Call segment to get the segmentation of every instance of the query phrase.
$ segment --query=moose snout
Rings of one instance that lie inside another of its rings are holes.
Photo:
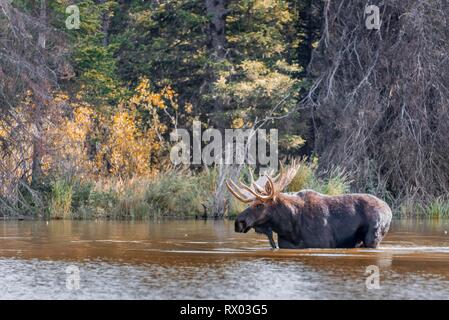
[[[251,227],[252,226],[248,226],[248,224],[244,218],[240,218],[238,217],[235,221],[235,232],[241,233],[245,233],[249,231]]]

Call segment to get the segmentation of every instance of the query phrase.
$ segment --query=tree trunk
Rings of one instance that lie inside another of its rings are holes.
[[[205,0],[206,9],[206,13],[209,19],[209,34],[208,45],[212,62],[222,62],[226,57],[226,26],[227,4],[228,0]],[[218,129],[223,129],[223,123],[222,115],[224,107],[222,101],[214,101],[210,110],[211,114],[210,118],[214,127]],[[208,76],[204,80],[204,87],[210,88],[208,90],[213,90],[213,84],[217,79],[218,70],[219,64],[213,64],[210,68]]]
[[[33,140],[33,144],[32,167],[32,177],[31,186],[34,187],[38,186],[41,182],[43,173],[42,168],[43,148],[42,131],[42,123],[39,115],[37,115],[38,119],[36,119],[35,129],[33,135],[34,135]],[[36,114],[40,108],[36,108]]]
[[[206,8],[206,12],[210,20],[209,27],[209,45],[211,49],[214,60],[224,60],[226,53],[226,36],[225,32],[226,30],[227,0],[205,0]]]
[[[39,20],[41,24],[41,30],[38,37],[38,45],[43,49],[47,48],[46,47],[46,34],[44,26],[46,25],[47,17],[47,7],[46,0],[41,0],[40,3],[40,13]]]
[[[42,104],[44,103],[42,100],[35,96],[34,99],[35,108],[34,113],[34,121],[33,144],[32,169],[32,179],[31,184],[33,187],[38,186],[41,182],[43,173],[42,169],[43,147],[43,122],[42,115],[43,109]],[[41,29],[38,36],[38,45],[42,50],[46,50],[46,28],[45,28],[47,21],[47,5],[46,0],[40,0],[40,11],[39,20],[41,25]]]
[[[297,9],[299,12],[297,26],[298,33],[301,43],[298,49],[298,60],[300,64],[304,69],[302,76],[307,76],[307,67],[311,60],[313,49],[313,43],[319,39],[321,26],[321,2],[317,2],[316,0],[306,0],[297,5]]]
[[[111,21],[111,16],[110,18],[109,10],[104,10],[104,11],[102,14],[102,23],[101,28],[103,33],[103,37],[102,42],[103,46],[105,47],[109,45],[109,33]],[[105,0],[99,0],[98,3],[101,4],[105,3],[107,1]]]
[[[219,172],[216,183],[216,188],[215,193],[213,198],[212,209],[210,213],[214,219],[221,219],[228,213],[231,199],[226,187],[225,183],[228,178],[234,181],[238,180],[238,178],[243,167],[243,164],[233,165],[219,164],[221,165],[217,165]]]

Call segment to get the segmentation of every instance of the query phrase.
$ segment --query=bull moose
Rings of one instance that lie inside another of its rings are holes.
[[[278,248],[273,238],[273,231],[278,235],[278,244],[279,248],[297,249],[302,248],[353,248],[357,247],[376,248],[388,231],[392,216],[391,210],[385,202],[372,195],[364,194],[349,194],[334,196],[323,195],[312,190],[303,190],[296,193],[282,193],[295,176],[299,167],[297,163],[293,163],[287,170],[283,170],[278,177],[265,176],[265,187],[260,186],[260,182],[255,182],[251,173],[251,183],[249,187],[239,181],[239,186],[231,180],[227,181],[227,186],[232,195],[244,203],[248,203],[249,207],[239,214],[235,220],[235,232],[246,233],[253,227],[257,233],[265,234],[268,238],[273,249]]]

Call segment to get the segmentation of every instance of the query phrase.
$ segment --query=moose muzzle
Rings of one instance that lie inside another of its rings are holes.
[[[246,233],[250,230],[252,226],[248,225],[248,224],[245,217],[237,217],[235,221],[235,232],[242,233]]]

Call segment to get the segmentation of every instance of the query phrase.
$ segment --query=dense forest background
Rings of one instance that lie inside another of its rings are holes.
[[[279,128],[280,157],[300,157],[304,163],[294,184],[296,189],[310,187],[329,194],[352,191],[373,193],[385,199],[401,214],[449,215],[449,152],[447,146],[449,136],[448,3],[444,0],[424,1],[401,0],[368,1],[290,0],[0,0],[0,210],[3,215],[63,218],[116,217],[142,218],[150,214],[199,214],[204,209],[209,215],[222,216],[239,210],[239,204],[231,203],[220,186],[224,174],[220,168],[173,168],[169,163],[170,133],[176,127],[191,128],[193,120],[201,120],[205,128],[251,128],[263,121],[264,128]],[[379,30],[366,28],[365,6],[378,4],[382,23]],[[75,11],[65,11],[71,4],[79,7],[80,27],[71,29],[65,24]],[[224,202],[217,206],[217,193]],[[247,173],[244,168],[239,174],[244,178]]]

